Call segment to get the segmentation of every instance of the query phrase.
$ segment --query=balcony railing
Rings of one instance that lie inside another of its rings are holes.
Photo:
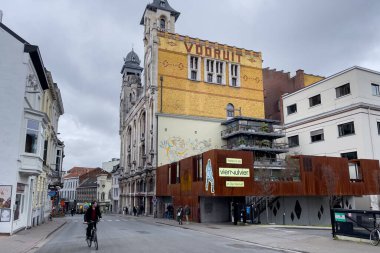
[[[256,141],[250,140],[245,140],[241,141],[238,140],[223,146],[221,147],[223,148],[235,150],[276,150],[285,152],[288,151],[288,144],[284,143],[278,143],[272,142],[268,140],[254,140]]]
[[[255,126],[239,124],[232,127],[229,127],[221,132],[221,137],[223,138],[227,138],[234,135],[238,133],[242,133],[254,135],[267,135],[283,137],[285,136],[285,131],[279,126],[271,125]]]
[[[286,167],[286,161],[283,159],[258,159],[254,161],[254,168],[261,168],[265,167],[266,168],[271,167],[284,168]]]

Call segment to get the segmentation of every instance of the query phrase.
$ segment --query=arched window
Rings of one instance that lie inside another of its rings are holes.
[[[161,30],[165,30],[166,22],[164,18],[161,18],[160,21],[160,28]]]
[[[233,104],[230,103],[228,104],[226,110],[227,108],[227,118],[231,118],[234,117],[234,110],[235,112]]]
[[[102,192],[101,197],[101,201],[105,201],[105,194],[106,193]]]

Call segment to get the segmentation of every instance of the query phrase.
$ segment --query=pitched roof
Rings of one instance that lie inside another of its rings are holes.
[[[175,18],[176,21],[181,13],[173,9],[170,5],[167,0],[153,0],[153,3],[147,5],[141,20],[140,25],[143,25],[144,23],[144,19],[145,11],[148,9],[152,11],[157,11],[157,9],[164,10],[170,12]]]
[[[96,168],[79,167],[74,167],[68,171],[67,172],[68,174],[64,176],[64,179],[69,178],[75,177],[79,177],[93,170],[98,169]]]
[[[24,45],[24,52],[29,54],[35,69],[36,69],[37,75],[43,90],[47,90],[49,88],[44,66],[38,46],[34,45],[32,45],[22,38],[1,22],[0,23],[0,28],[1,28]]]

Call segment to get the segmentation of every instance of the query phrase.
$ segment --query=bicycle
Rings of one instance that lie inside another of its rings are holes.
[[[93,241],[94,243],[95,249],[98,250],[98,245],[97,234],[97,230],[95,226],[95,224],[92,227],[91,232],[91,236],[88,238],[86,238],[86,241],[88,245],[88,247],[91,247]],[[85,223],[85,224],[97,223],[94,221],[89,222]]]
[[[380,224],[376,224],[374,229],[370,232],[370,241],[371,245],[376,246],[379,244],[380,240],[380,232],[379,227],[380,229]]]

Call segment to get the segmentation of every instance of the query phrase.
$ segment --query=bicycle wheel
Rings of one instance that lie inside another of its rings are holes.
[[[377,246],[379,244],[380,238],[380,233],[378,229],[375,229],[371,231],[370,236],[370,241],[371,245]]]
[[[98,246],[97,235],[95,231],[94,236],[94,245],[96,250],[98,250]]]
[[[88,245],[88,247],[91,247],[92,242],[91,237],[89,238],[87,238],[86,241]]]

